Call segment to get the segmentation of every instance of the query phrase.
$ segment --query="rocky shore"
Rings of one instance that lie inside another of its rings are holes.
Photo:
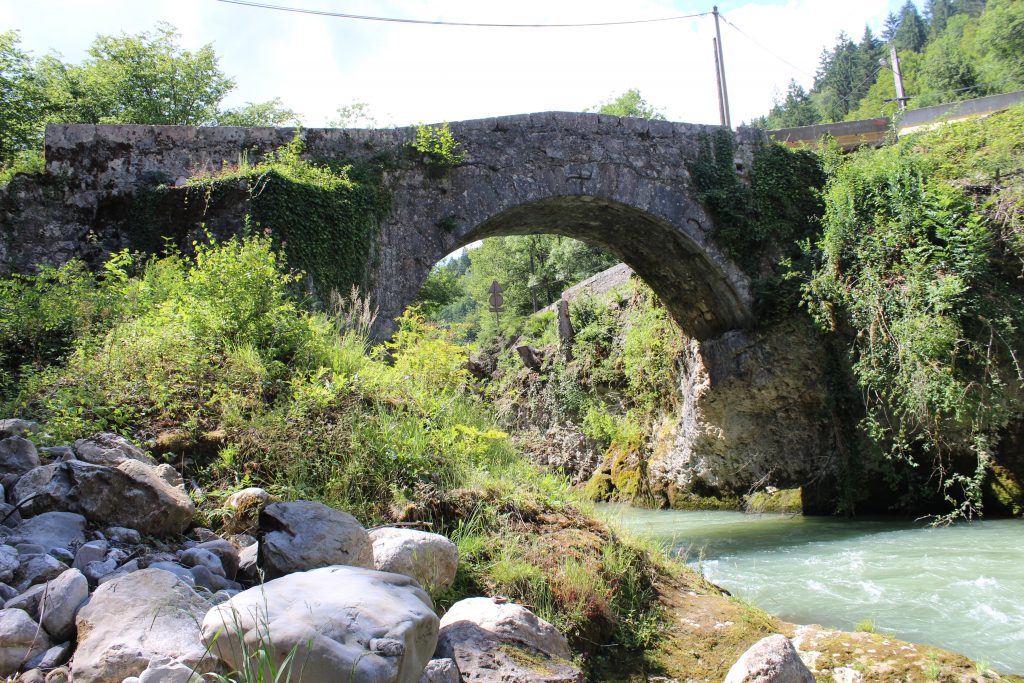
[[[0,587],[0,675],[27,682],[142,683],[206,680],[264,680],[283,670],[295,681],[453,682],[460,681],[583,681],[564,635],[528,609],[493,596],[458,601],[440,618],[430,596],[449,588],[459,563],[456,546],[443,536],[408,527],[366,529],[351,515],[311,501],[279,502],[259,488],[242,489],[229,497],[226,535],[191,526],[195,510],[178,473],[116,434],[98,434],[65,447],[37,449],[27,437],[37,426],[21,420],[0,420],[0,466],[5,502],[0,503]]]

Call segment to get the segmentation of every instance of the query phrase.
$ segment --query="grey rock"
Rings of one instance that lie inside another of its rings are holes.
[[[5,601],[3,605],[3,609],[20,609],[24,611],[34,620],[38,622],[40,618],[40,607],[47,584],[36,584],[23,592]]]
[[[780,633],[762,639],[749,648],[730,669],[723,683],[814,683],[814,677],[801,660],[791,641]]]
[[[89,541],[80,546],[75,556],[72,566],[77,569],[83,569],[92,562],[101,562],[106,559],[106,555],[109,549],[109,545],[106,540]]]
[[[18,683],[45,683],[45,675],[39,668],[30,668],[18,676]],[[27,668],[32,666],[31,662],[25,665]]]
[[[202,565],[193,566],[188,569],[193,579],[193,584],[197,587],[205,589],[211,593],[213,593],[220,589],[220,584],[218,578],[222,579],[224,577],[219,577],[211,572],[208,568]]]
[[[250,583],[258,581],[259,577],[258,556],[258,552],[259,546],[257,542],[247,546],[240,551],[239,556],[239,568],[236,576],[241,579]]]
[[[566,640],[552,625],[538,617],[524,607],[510,603],[497,603],[488,598],[470,598],[454,604],[442,620],[435,657],[453,659],[463,679],[491,683],[514,681],[525,683],[584,682],[583,674],[569,662],[570,653]]]
[[[41,607],[41,624],[55,641],[65,641],[73,638],[75,631],[75,617],[79,609],[89,597],[89,586],[85,576],[78,569],[68,569],[47,584]]]
[[[42,545],[35,543],[20,542],[15,545],[15,548],[20,555],[25,555],[48,554],[46,548]]]
[[[32,442],[20,436],[11,436],[0,441],[0,474],[5,475],[11,474],[20,475],[40,465],[40,461],[36,448]]]
[[[50,461],[64,461],[77,459],[73,448],[66,446],[57,446],[55,447],[44,447],[38,449],[40,456]]]
[[[193,547],[182,552],[178,562],[186,567],[192,567],[203,566],[209,571],[222,577],[226,576],[225,570],[218,556],[209,550],[197,547]]]
[[[142,538],[138,531],[131,528],[114,526],[104,530],[105,537],[112,542],[127,545],[137,545],[142,543]]]
[[[219,559],[226,578],[233,579],[238,571],[239,559],[239,555],[238,551],[233,544],[219,537],[202,543],[195,548],[211,552]]]
[[[17,596],[18,594],[17,590],[12,587],[6,583],[0,583],[0,603],[4,603],[9,600]]]
[[[204,527],[196,527],[190,531],[196,537],[196,545],[207,542],[219,539],[220,538],[216,533],[209,529]]]
[[[137,679],[141,683],[197,683],[202,680],[191,667],[181,662],[162,657],[151,660],[146,668]]]
[[[0,613],[0,676],[7,676],[15,673],[29,661],[53,646],[46,633],[25,611],[18,609],[2,609]]]
[[[101,561],[94,561],[87,564],[81,570],[83,574],[91,585],[98,585],[101,580],[112,573],[117,570],[117,563],[113,560],[105,560]]]
[[[157,462],[143,451],[123,437],[112,433],[98,433],[88,438],[77,440],[74,445],[74,450],[79,460],[89,463],[116,467],[126,460],[135,460],[156,468]]]
[[[269,580],[290,573],[334,565],[344,565],[373,568],[372,546],[366,531],[352,515],[309,500],[285,503],[273,503],[265,506],[260,515],[259,565]]]
[[[428,662],[420,678],[420,683],[460,683],[461,680],[458,668],[453,660],[449,658],[433,659]]]
[[[370,531],[369,536],[373,547],[374,565],[377,570],[402,574],[413,578],[432,594],[443,592],[454,582],[458,564],[458,551],[456,545],[442,535],[404,528],[386,527]]]
[[[138,560],[133,560],[120,566],[113,571],[99,578],[97,582],[98,585],[102,585],[123,575],[140,570],[140,565]]]
[[[13,490],[18,500],[34,496],[25,509],[30,515],[52,510],[66,510],[81,514],[94,523],[121,526],[129,525],[147,534],[164,535],[182,532],[190,523],[195,508],[184,490],[170,486],[158,476],[155,469],[136,460],[126,459],[115,468],[78,461],[64,462],[35,468],[21,477]]]
[[[65,548],[59,547],[49,549],[48,554],[67,565],[71,565],[73,563],[75,555]]]
[[[0,529],[7,528],[15,528],[22,520],[20,513],[14,505],[2,501],[4,495],[0,491]]]
[[[385,683],[417,683],[435,645],[438,625],[429,596],[408,577],[355,567],[333,566],[287,575],[241,593],[213,608],[203,620],[203,639],[230,668],[240,665],[239,638],[244,637],[251,647],[262,635],[273,644],[278,657],[296,647],[295,666],[302,671],[303,683],[333,683],[338,680],[338,671],[351,672],[352,680]]]
[[[15,418],[0,419],[0,439],[4,439],[14,436],[23,437],[27,435],[36,433],[40,430],[38,423],[32,421]]]
[[[77,623],[79,642],[72,661],[71,670],[76,683],[120,683],[127,677],[142,674],[152,660],[163,657],[170,658],[192,668],[201,675],[217,666],[200,641],[199,624],[209,608],[209,604],[169,571],[146,569],[126,575],[99,587],[78,614]]]
[[[174,562],[156,562],[148,565],[148,569],[157,569],[171,573],[190,586],[195,586],[195,581],[194,576],[190,570]]]
[[[55,578],[68,569],[67,565],[47,554],[20,555],[20,565],[14,576],[14,587],[23,592],[33,585],[46,582]]]
[[[35,669],[40,669],[46,671],[59,667],[67,663],[70,659],[74,649],[74,642],[68,641],[55,645],[31,660],[27,665]]]
[[[0,545],[0,582],[7,583],[12,580],[20,564],[19,555],[18,551],[14,547],[7,545]]]

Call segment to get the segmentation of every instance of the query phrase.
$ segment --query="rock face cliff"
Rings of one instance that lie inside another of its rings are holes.
[[[493,395],[506,422],[519,436],[522,446],[541,463],[562,470],[574,483],[587,483],[587,490],[595,499],[614,499],[668,506],[739,505],[744,495],[768,488],[816,487],[831,478],[836,469],[838,415],[830,392],[829,353],[809,320],[794,317],[750,330],[739,330],[702,342],[686,337],[659,311],[659,304],[626,267],[619,265],[565,292],[569,320],[558,322],[558,304],[538,314],[563,331],[559,342],[519,339],[512,347],[529,346],[542,360],[533,370],[520,362],[511,347],[496,366]],[[567,328],[574,339],[564,339]]]
[[[647,472],[653,490],[672,502],[678,492],[737,497],[770,486],[784,488],[801,487],[832,473],[834,456],[833,425],[826,369],[829,365],[825,350],[809,323],[793,319],[756,331],[735,331],[705,343],[689,340],[679,362],[679,406],[662,416],[653,427]]]

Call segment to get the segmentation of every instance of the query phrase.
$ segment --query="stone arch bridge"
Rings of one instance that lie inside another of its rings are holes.
[[[394,318],[413,300],[434,263],[459,247],[489,236],[546,233],[567,235],[607,249],[629,265],[655,291],[687,334],[703,340],[749,325],[752,305],[749,280],[715,241],[712,221],[696,198],[686,162],[695,157],[701,137],[714,132],[716,127],[580,113],[541,113],[452,123],[449,127],[465,153],[464,163],[441,172],[420,163],[387,171],[384,181],[392,196],[390,208],[380,221],[366,284],[380,311],[381,333],[387,334]],[[288,129],[207,128],[135,125],[50,125],[46,132],[46,173],[42,180],[15,179],[0,195],[0,215],[5,238],[0,244],[0,272],[26,271],[38,263],[58,263],[75,256],[96,260],[110,250],[139,246],[126,210],[136,192],[155,178],[174,179],[237,162],[244,153],[253,158],[288,143],[295,133]],[[323,159],[357,159],[414,139],[415,128],[370,130],[310,129],[303,131],[308,155]],[[752,129],[737,132],[737,168],[747,164],[761,135]]]

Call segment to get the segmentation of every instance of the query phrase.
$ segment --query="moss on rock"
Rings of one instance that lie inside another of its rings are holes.
[[[759,491],[744,497],[744,503],[745,511],[749,513],[778,513],[799,514],[803,513],[802,491],[801,487],[791,489],[767,489]]]

